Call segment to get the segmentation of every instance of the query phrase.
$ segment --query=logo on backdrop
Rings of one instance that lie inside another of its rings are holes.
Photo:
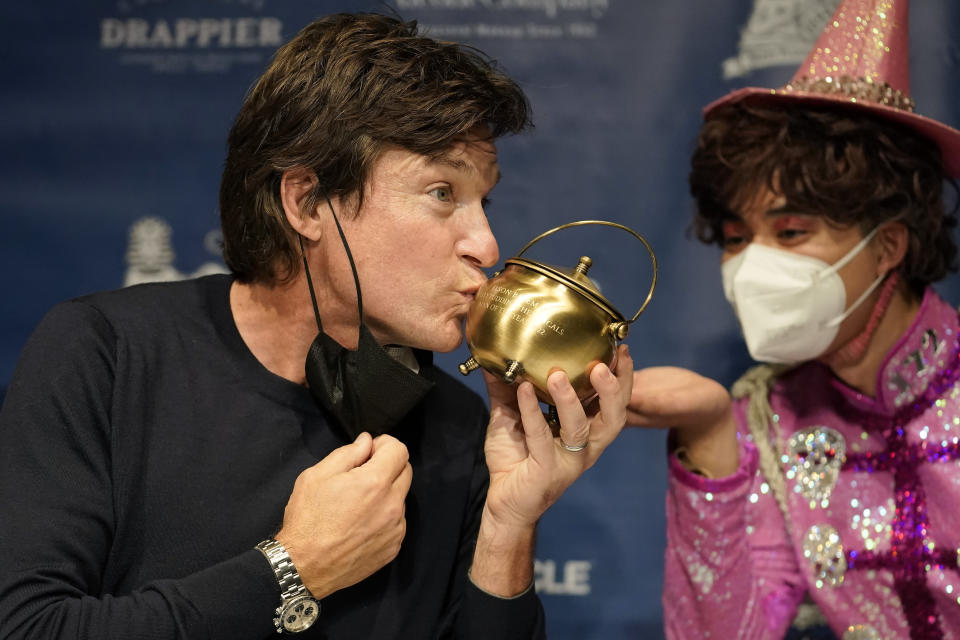
[[[459,39],[479,38],[525,40],[587,39],[599,37],[599,30],[597,20],[607,13],[612,0],[396,0],[396,7],[399,11],[428,9],[440,11],[459,12],[484,11],[489,20],[470,22],[455,19],[447,22],[418,21],[426,34],[436,38]]]
[[[144,283],[179,280],[218,273],[228,273],[223,264],[216,262],[205,262],[192,272],[181,272],[174,266],[175,258],[171,240],[172,228],[165,220],[155,217],[145,217],[136,221],[130,228],[129,239],[126,255],[127,268],[124,279],[124,286]],[[204,242],[205,248],[212,253],[218,254],[221,243],[221,236],[218,228],[207,233]]]
[[[593,564],[589,561],[575,560],[568,561],[561,563],[549,560],[535,560],[534,569],[536,591],[541,594],[581,596],[589,595],[591,590],[590,583],[590,572]]]
[[[195,10],[196,4],[150,0],[121,0],[117,5],[118,15],[101,19],[99,25],[99,46],[102,51],[112,54],[119,65],[148,67],[155,73],[173,74],[182,73],[214,73],[223,72],[238,64],[262,65],[268,55],[283,43],[283,24],[281,18],[249,14],[263,10],[263,0],[221,0],[217,7],[235,5],[234,16],[196,17],[177,14],[175,5],[181,5],[186,10]],[[158,11],[158,5],[163,5],[163,12]]]
[[[803,62],[819,35],[839,4],[839,0],[754,0],[754,7],[747,24],[741,34],[737,56],[723,61],[723,75],[725,79],[740,77],[756,69],[785,65],[796,66]]]

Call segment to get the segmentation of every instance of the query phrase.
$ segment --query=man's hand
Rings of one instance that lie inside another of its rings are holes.
[[[315,597],[320,598],[361,581],[394,559],[399,551],[406,530],[405,499],[411,483],[412,473],[405,445],[387,434],[374,439],[364,432],[351,444],[339,448],[299,475],[285,510],[283,525],[276,537],[287,549],[305,585]]]
[[[636,371],[633,378],[633,387],[627,414],[627,423],[632,426],[673,428],[675,447],[684,449],[687,462],[694,467],[704,470],[712,477],[722,477],[734,473],[739,465],[735,425],[732,412],[730,395],[724,387],[715,381],[688,370],[674,367],[652,367]]]
[[[492,411],[485,444],[486,461],[490,474],[490,484],[483,514],[471,575],[478,586],[498,595],[511,596],[527,587],[532,579],[532,551],[534,531],[538,519],[583,472],[591,466],[619,433],[626,421],[626,408],[632,387],[633,363],[625,346],[619,347],[615,374],[605,364],[597,364],[590,373],[590,381],[598,397],[585,409],[563,371],[555,371],[548,379],[548,389],[555,404],[560,423],[559,436],[554,436],[541,409],[532,384],[524,381],[515,389],[484,372]],[[571,447],[584,446],[578,451],[568,450],[563,443]]]

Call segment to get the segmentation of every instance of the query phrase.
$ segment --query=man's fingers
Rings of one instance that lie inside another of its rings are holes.
[[[559,436],[563,444],[574,448],[587,444],[590,434],[590,424],[581,402],[566,375],[564,371],[554,371],[548,378],[547,385],[556,408],[560,423],[560,431]],[[605,370],[609,373],[605,366],[600,365]]]
[[[521,417],[522,426],[524,431],[527,448],[534,460],[544,460],[546,456],[551,455],[553,436],[540,408],[540,404],[533,386],[530,382],[524,381],[518,387],[516,395]]]
[[[394,437],[387,435],[381,435],[374,440],[372,448],[373,452],[368,461],[362,466],[363,470],[375,473],[385,481],[392,483],[403,473],[408,463],[409,457],[406,446]]]
[[[486,385],[491,406],[498,405],[509,407],[515,405],[516,397],[516,391],[513,385],[504,382],[486,370],[482,370],[483,377]]]
[[[395,490],[400,493],[401,496],[405,497],[409,491],[412,481],[412,466],[408,463],[403,468],[399,476],[394,480],[393,485]]]
[[[351,470],[365,463],[371,457],[373,450],[373,440],[369,433],[363,432],[356,438],[354,442],[335,449],[317,464],[317,472],[319,476],[326,477]]]
[[[616,376],[607,368],[602,365],[597,365],[591,373],[591,383],[598,392],[599,414],[599,421],[595,419],[591,430],[594,440],[598,442],[604,447],[615,438],[626,419],[626,403],[628,399],[629,386],[625,392],[622,385],[620,377]],[[618,366],[618,374],[629,384],[632,380],[632,372],[627,370],[626,375]]]

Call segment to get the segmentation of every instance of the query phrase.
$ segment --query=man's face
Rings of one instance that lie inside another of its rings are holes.
[[[487,279],[481,268],[494,266],[499,254],[484,211],[487,196],[500,178],[495,145],[480,131],[450,148],[441,158],[432,159],[401,149],[388,149],[373,165],[361,208],[355,217],[337,211],[356,264],[362,292],[365,322],[381,344],[398,344],[437,351],[451,351],[459,345],[462,338],[462,321],[479,286]],[[348,266],[335,229],[331,229],[335,238],[324,242],[339,262],[335,287],[345,305],[354,300],[354,285]]]

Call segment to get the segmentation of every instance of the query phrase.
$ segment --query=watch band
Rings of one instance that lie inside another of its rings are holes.
[[[276,616],[273,621],[277,633],[302,631],[311,626],[319,614],[320,605],[303,583],[285,547],[277,540],[270,538],[257,544],[256,548],[266,557],[277,579],[281,593],[281,605],[275,610]],[[314,606],[316,609],[303,609],[305,604]],[[295,611],[291,609],[291,605],[297,605]],[[289,621],[285,619],[288,615],[292,615]]]

